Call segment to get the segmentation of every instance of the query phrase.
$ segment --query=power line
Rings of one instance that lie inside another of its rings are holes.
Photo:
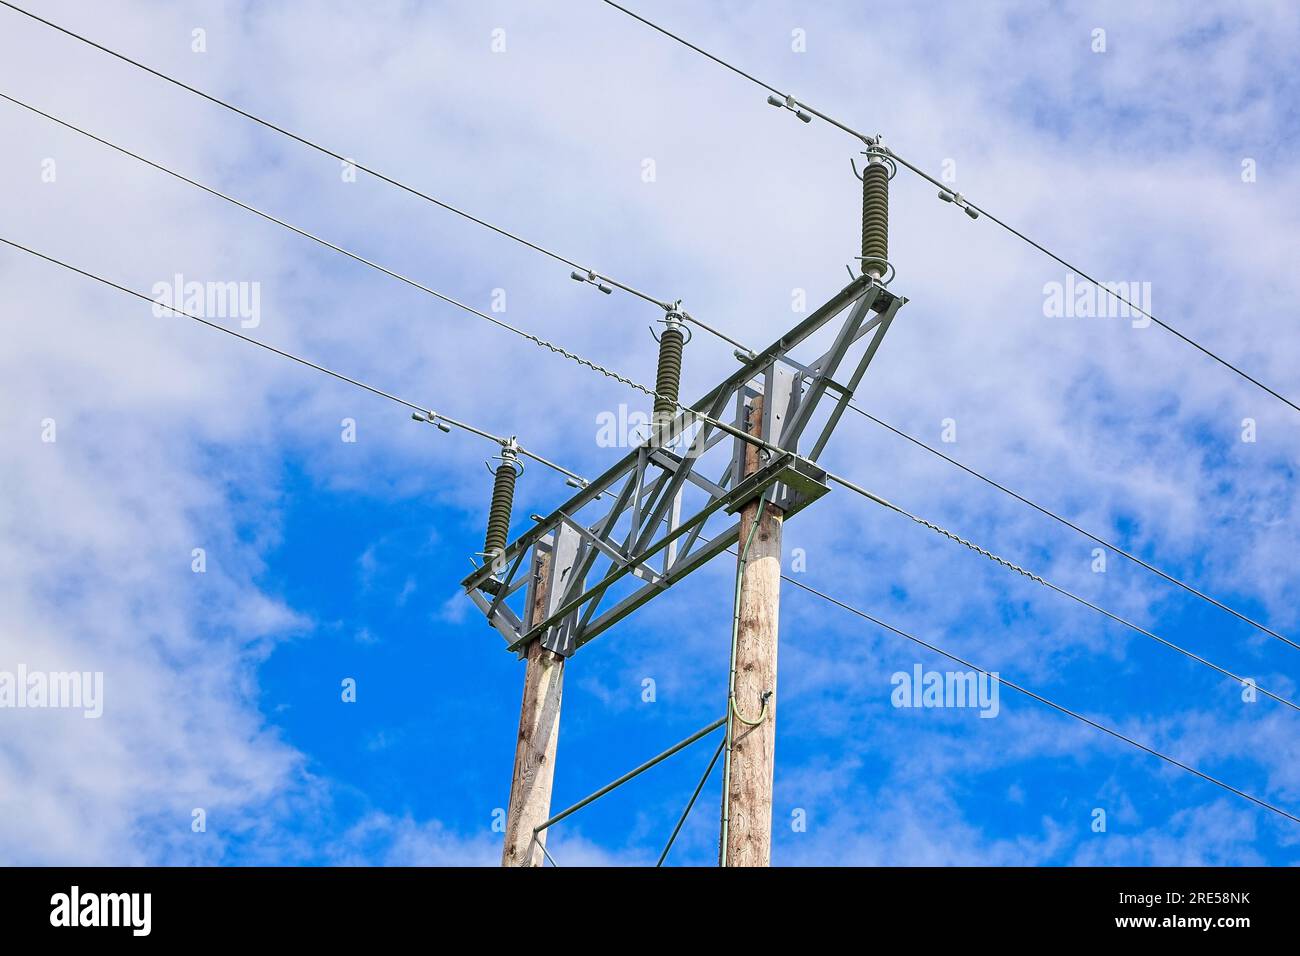
[[[619,373],[599,365],[561,347],[492,317],[350,252],[231,198],[239,205],[353,258],[372,266],[389,275],[487,320],[536,344],[655,399],[668,401],[688,418],[708,424],[737,438],[778,454],[786,454],[785,450],[732,425],[684,405]],[[415,404],[249,337],[221,325],[172,307],[170,310],[250,342],[384,397],[400,402],[421,414],[414,417],[436,424],[435,418],[443,418]],[[0,237],[0,241],[36,256],[154,304],[155,300],[144,294],[7,239]],[[529,457],[586,485],[586,480],[530,452],[522,452]],[[193,181],[186,180],[224,198],[230,198]],[[500,443],[505,440],[473,430]],[[459,423],[453,423],[458,427],[466,427]]]
[[[415,280],[207,185],[182,174],[7,94],[0,92],[1,98],[196,188],[213,195],[438,299],[452,305],[592,370],[655,398],[660,397],[656,391],[577,354],[459,301]],[[953,539],[1012,570],[1019,572],[1048,587],[1151,638],[1240,681],[1237,676],[1172,643],[1002,559],[990,552],[907,512],[845,479],[831,476],[841,484],[893,509],[930,529]],[[582,478],[530,453],[536,460],[581,482]],[[1265,694],[1294,707],[1290,702],[1260,687]],[[226,327],[199,320],[227,331]],[[140,293],[132,293],[151,301]],[[498,441],[497,436],[484,435]]]
[[[534,342],[537,345],[547,348],[560,354],[604,375],[609,376],[623,384],[625,384],[651,396],[659,397],[655,391],[578,356],[544,340],[509,325],[486,314],[458,302],[427,287],[273,217],[194,181],[173,172],[153,163],[16,100],[13,100],[11,97],[4,96],[4,98],[34,111],[61,124],[82,133],[96,140],[150,165],[314,240],[454,305],[529,339],[530,341]],[[291,137],[303,143],[344,162],[352,163],[353,166],[557,260],[582,269],[578,265],[544,248],[527,241],[519,237],[438,200],[404,185],[248,113],[142,65],[128,58],[116,53],[86,39],[27,12],[4,0],[0,0],[4,5],[88,43],[123,60],[169,81],[190,91],[238,113],[284,135]],[[170,309],[171,311],[213,328],[227,333],[304,365],[378,395],[406,406],[427,416],[426,420],[436,423],[439,421],[449,424],[449,425],[463,429],[499,442],[503,439],[446,417],[437,415],[424,409],[416,404],[310,361],[255,339],[218,324],[179,309]],[[1242,679],[1217,666],[1137,627],[999,558],[996,555],[992,555],[990,552],[988,552],[922,519],[918,518],[891,504],[883,499],[861,489],[848,480],[835,475],[827,475],[833,480],[895,510],[928,527],[980,552],[982,554],[1011,569],[1030,576],[1033,579],[1078,600],[1093,609],[1108,616],[1117,621],[1128,625],[1192,658],[1223,673],[1224,674],[1242,683]],[[1187,765],[1141,744],[1134,740],[1007,681],[1000,681],[1001,682],[1028,696],[1033,698],[1059,711],[1084,722],[1242,797],[1300,823],[1300,819],[1263,801],[1247,794]],[[141,293],[76,267],[55,258],[43,254],[27,247],[7,239],[0,237],[0,242],[107,285],[130,294],[148,302],[154,303],[154,300]],[[847,606],[800,583],[784,576],[789,581],[802,589],[809,591],[844,608],[854,612],[875,623],[966,666],[981,670],[981,673],[988,673],[954,656],[892,627],[883,623],[856,609]],[[672,308],[671,304],[663,303],[594,271],[588,271],[590,277],[603,279],[635,295],[668,309]],[[1224,364],[1229,364],[1196,343],[1177,332],[1152,316],[1147,316],[1170,331]],[[530,457],[572,477],[579,477],[546,460],[521,449],[521,453],[527,454]],[[1259,687],[1262,692],[1297,709],[1296,705]],[[1262,388],[1272,391],[1230,365],[1227,366],[1245,377]],[[1096,280],[1093,280],[1086,273],[1083,273],[1061,260],[1069,268],[1074,271],[1079,272],[1080,275],[1097,285]],[[724,424],[702,415],[696,415],[696,418],[716,425]],[[688,316],[683,317],[722,337],[727,338]],[[1016,232],[999,220],[989,216],[1009,231]],[[780,450],[765,442],[757,443],[772,450]],[[815,111],[813,112],[830,122],[836,122]],[[1288,401],[1274,391],[1272,394],[1284,401]],[[751,440],[749,437],[743,435],[736,436],[746,440]],[[1123,297],[1117,296],[1122,301],[1128,302]],[[739,344],[739,343],[734,343],[734,340],[726,339],[734,344]],[[1048,250],[1042,250],[1053,256]],[[1025,237],[1020,238],[1026,238],[1026,241],[1033,242]],[[1300,411],[1300,406],[1294,406]],[[610,4],[617,7],[617,4]],[[847,130],[847,127],[840,127]],[[728,427],[726,430],[731,431]],[[690,410],[688,409],[687,412],[690,413]],[[3,96],[3,94],[0,94],[0,96]]]
[[[850,402],[848,407],[879,425],[941,457],[1027,505],[1131,560],[1168,581],[1292,647],[1300,649],[1299,644],[1121,548],[1103,539],[947,456],[921,441],[887,424]],[[787,94],[667,29],[612,0],[603,2],[768,91],[791,100]],[[969,204],[1009,231],[1035,246],[1088,281],[1136,309],[1131,303],[1084,272],[1017,231],[980,207]],[[1250,381],[1298,410],[1299,407],[1144,310],[1138,309],[1145,316],[1245,377]],[[800,107],[865,142],[874,142],[873,138],[859,132],[822,113],[803,101],[794,101]],[[949,192],[943,184],[889,149],[890,155],[911,170],[945,191]]]
[[[678,401],[596,362],[475,308],[408,277],[218,190],[168,168],[6,94],[0,92],[0,97],[184,182],[229,202],[414,288],[478,317],[586,368],[655,399],[663,399],[695,420],[704,422],[743,440],[777,453],[785,453],[781,449],[727,423],[687,407]],[[154,301],[140,293],[129,290],[149,301]],[[550,467],[559,467],[538,458]]]
[[[442,424],[465,431],[503,445],[507,439],[456,419],[433,411],[421,405],[305,358],[205,318],[169,305],[166,310],[238,339],[412,410],[418,419],[435,425]],[[0,237],[1,243],[154,305],[158,305],[157,300],[143,293],[4,237]],[[540,456],[520,447],[520,453],[543,465],[585,484],[584,478]]]
[[[1249,686],[1293,710],[1300,711],[1300,706],[1289,699],[1264,688],[1254,681],[1243,677],[1096,604],[988,550],[873,493],[852,481],[826,470],[827,479],[913,521],[940,535],[958,543],[1008,570],[1023,576],[1170,649],[1240,684]],[[709,538],[701,538],[705,544]]]
[[[578,271],[573,278],[599,285],[603,281],[667,311],[676,311],[687,321],[732,345],[744,348],[741,344],[717,329],[679,308],[680,300],[665,301],[649,294],[479,217],[463,209],[404,183],[305,137],[254,114],[223,99],[199,89],[76,32],[26,10],[7,0],[0,0],[0,4],[12,10],[197,96],[226,109],[327,156],[347,164],[390,185],[402,190]]]
[[[418,412],[499,442],[496,436],[446,417],[432,413],[422,406],[317,363],[181,309],[169,308],[173,312],[349,384]],[[1103,725],[1066,708],[999,676],[999,682],[1060,712],[1072,717],[1254,803],[1299,823],[1300,819],[1266,802]],[[783,579],[794,585],[962,665],[992,677],[988,672],[975,665],[787,576],[782,574]],[[155,305],[155,300],[142,293],[1,236],[0,242],[40,259]],[[916,520],[912,515],[847,480],[828,473],[828,477],[844,486]],[[573,477],[578,476],[529,453],[530,457]],[[1257,689],[1295,708],[1291,703],[1257,687]],[[1207,661],[1197,658],[1203,663],[1222,671]]]
[[[1237,788],[1111,728],[1080,714],[999,675],[995,675],[962,658],[881,620],[858,608],[783,574],[782,579],[802,590],[908,640],[962,666],[981,673],[1021,694],[1143,751],[1204,780],[1296,823],[1300,823],[1300,818],[1291,813]]]
[[[0,92],[1,97],[185,182],[228,201],[373,268],[573,360],[582,365],[656,398],[659,393],[619,374],[457,301],[424,285],[203,184],[193,180]],[[998,556],[983,548],[901,508],[845,478],[828,472],[828,478],[851,490],[975,551],[1010,570],[1019,573],[1224,675],[1244,684],[1243,678]],[[399,402],[421,414],[414,416],[435,423],[433,413],[415,404],[218,324],[178,309],[171,310],[386,398]],[[141,293],[6,239],[0,239],[7,244],[152,303],[153,299]],[[443,416],[438,416],[443,421],[501,444],[504,439]],[[533,453],[523,451],[531,458],[583,484],[585,479]],[[1296,710],[1300,707],[1283,697],[1256,685],[1260,692]],[[754,436],[737,431],[736,436],[778,452]],[[705,421],[733,432],[728,425],[700,415]]]
[[[432,288],[216,189],[178,172],[14,97],[0,92],[0,97],[31,112],[192,186],[224,200],[343,255],[530,341],[553,352],[649,395],[654,395],[653,391],[609,369],[459,301]],[[1110,542],[1105,540],[960,463],[921,441],[889,425],[850,402],[848,407],[879,425],[931,452],[1029,506],[1131,560],[1157,575],[1279,640],[1300,650],[1299,644]],[[618,8],[725,66],[730,66],[675,35],[620,7]],[[713,329],[708,330],[752,355],[752,349],[740,342]],[[737,69],[741,75],[770,89],[774,89]],[[154,71],[123,57],[128,62],[150,71]],[[87,39],[90,44],[119,56]],[[3,4],[21,12],[26,12],[8,3]],[[81,40],[85,37],[65,31]],[[562,258],[566,264],[577,265]],[[48,24],[62,31],[57,25]],[[193,91],[206,97],[201,91]]]
[[[256,115],[214,95],[210,94],[117,51],[111,49],[85,36],[42,17],[5,0],[0,0],[2,4],[12,10],[178,87],[330,157],[350,165],[407,192],[571,267],[589,271],[579,263],[549,249],[534,243],[448,203],[364,166],[354,160]],[[663,308],[664,303],[634,289],[625,290]],[[603,280],[614,282],[610,278],[597,273]]]
[[[1299,712],[1300,706],[1288,699],[1261,687],[1256,683],[1232,672],[1209,660],[1087,600],[1080,596],[1035,574],[932,522],[920,517],[841,476],[826,471],[828,479],[916,523],[973,551],[1007,569],[1026,577],[1075,602],[1163,645],[1243,685],[1253,686],[1257,691]]]
[[[1300,649],[1300,644],[1283,635],[1146,561],[1135,554],[1081,527],[1075,523],[994,480],[921,440],[893,426],[850,402],[848,408],[883,428],[925,450],[1018,501],[1129,560],[1160,577],[1293,648]]]
[[[172,177],[228,202],[396,280],[486,321],[563,357],[635,389],[653,395],[651,390],[601,365],[436,290],[422,283],[223,192],[182,174],[0,91],[0,98],[10,102]]]
[[[1288,398],[1204,345],[1148,312],[1072,263],[943,183],[880,142],[879,138],[862,133],[744,71],[612,0],[602,0],[607,4],[781,98],[785,101],[770,100],[774,105],[785,106],[796,111],[802,110],[817,117],[869,145],[878,148],[898,163],[938,188],[940,198],[966,209],[973,219],[982,214],[1009,233],[1030,245],[1094,286],[1148,319],[1221,365],[1298,412],[1300,405]]]
[[[1299,712],[1300,705],[1262,687],[1251,679],[1247,679],[1104,608],[954,533],[935,523],[916,515],[840,475],[821,469],[826,478],[914,522],[975,552],[1008,570],[1026,577],[1075,602],[1243,685],[1249,685],[1269,697]],[[776,454],[793,454],[776,445],[737,429],[709,416],[694,412],[679,403],[675,403],[677,408],[768,452]],[[794,453],[792,457],[815,467],[816,463]]]
[[[692,43],[682,37],[651,21],[629,9],[609,0],[604,0],[610,5],[647,26],[665,35],[729,70],[757,85],[777,95],[786,96],[781,91],[752,75]]]
[[[564,348],[472,307],[419,282],[216,189],[182,174],[0,91],[1,98],[201,190],[224,200],[410,286],[612,379],[653,397],[660,397],[656,391]],[[953,539],[1012,570],[1022,574],[1072,599],[1239,681],[1239,677],[1170,642],[998,557],[992,553],[905,511],[843,478],[831,476],[841,484],[897,511],[928,528]],[[528,452],[530,457],[581,482],[582,478]],[[1260,687],[1265,694],[1300,710],[1296,705]],[[228,332],[226,327],[200,320]],[[130,290],[136,295],[149,301],[154,300]],[[483,435],[499,442],[499,437]],[[239,336],[250,341],[258,341],[246,336]]]

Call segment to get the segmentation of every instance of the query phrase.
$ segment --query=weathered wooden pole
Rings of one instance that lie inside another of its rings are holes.
[[[535,639],[527,647],[524,686],[508,809],[502,865],[509,867],[542,866],[544,861],[542,846],[547,831],[534,835],[534,829],[549,818],[559,727],[565,658],[542,647],[540,639]],[[534,563],[534,579],[527,611],[529,627],[545,616],[551,577],[551,552],[538,552]]]
[[[760,517],[758,499],[741,510],[738,566],[740,570],[738,620],[733,666],[734,671],[728,731],[732,740],[726,798],[724,802],[723,837],[720,858],[724,866],[768,866],[770,862],[773,775],[774,771],[779,598],[781,578],[781,539],[783,512],[773,504],[765,503]],[[749,433],[762,436],[763,396],[756,396],[750,405]],[[759,470],[762,450],[754,444],[745,445],[745,475]],[[755,520],[759,522],[757,530],[750,536]]]

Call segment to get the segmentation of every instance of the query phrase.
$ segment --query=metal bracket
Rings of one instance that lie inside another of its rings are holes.
[[[464,589],[513,651],[522,654],[533,639],[565,657],[725,550],[739,539],[738,511],[767,491],[788,519],[828,492],[825,473],[815,464],[904,300],[867,276],[860,276],[768,347],[755,353],[737,370],[688,409],[680,410],[669,427],[676,439],[670,448],[647,440],[504,548],[500,565],[508,569],[495,585],[489,568],[477,568],[461,581]],[[510,609],[527,577],[529,602],[540,554],[552,555],[550,587],[540,619],[525,628],[520,611]],[[760,438],[771,446],[757,473],[744,475],[743,462],[748,443],[727,429],[744,431],[748,401],[758,394],[764,395]],[[811,361],[794,359],[789,353],[807,342],[821,354]]]

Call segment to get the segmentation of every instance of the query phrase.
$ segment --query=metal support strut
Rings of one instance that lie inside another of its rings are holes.
[[[535,637],[548,649],[567,657],[734,544],[743,544],[736,515],[766,490],[787,521],[829,490],[816,463],[905,300],[869,275],[856,275],[850,283],[767,347],[759,350],[689,408],[679,405],[669,425],[673,442],[666,448],[647,439],[504,547],[496,574],[491,566],[478,566],[460,583],[511,653],[521,653]],[[529,619],[525,597],[534,552],[555,550],[555,582],[541,617]],[[770,399],[761,421],[761,438],[744,431],[743,411],[756,393]],[[760,442],[770,455],[758,471],[747,475],[738,466],[742,446]],[[755,697],[742,699],[744,715],[752,718],[759,705]]]

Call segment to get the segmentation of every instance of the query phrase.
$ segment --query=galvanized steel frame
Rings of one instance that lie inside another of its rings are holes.
[[[770,346],[749,358],[736,372],[675,418],[660,445],[651,437],[505,548],[495,567],[479,567],[461,582],[469,596],[517,654],[536,638],[547,648],[565,657],[736,542],[740,521],[708,539],[701,537],[705,522],[720,511],[731,515],[775,485],[773,500],[790,517],[829,490],[815,463],[877,351],[904,298],[894,295],[869,276],[860,276]],[[706,419],[746,430],[747,403],[759,392],[765,395],[761,438],[782,452],[763,450],[760,470],[742,478],[746,442]],[[538,562],[545,553],[551,556],[550,585],[540,619],[529,629],[507,602],[523,589],[531,603]],[[791,358],[790,351],[844,315],[830,348],[808,365]],[[716,482],[699,473],[703,459],[725,460],[716,449],[730,438],[730,454]],[[645,584],[604,608],[607,593],[630,574]],[[798,455],[800,443],[825,402],[832,403],[806,454]],[[586,582],[601,558],[608,560],[607,572],[591,586]],[[855,363],[845,363],[856,342],[871,336]],[[684,494],[704,495],[683,517]],[[835,378],[841,367],[853,368],[846,382]]]

